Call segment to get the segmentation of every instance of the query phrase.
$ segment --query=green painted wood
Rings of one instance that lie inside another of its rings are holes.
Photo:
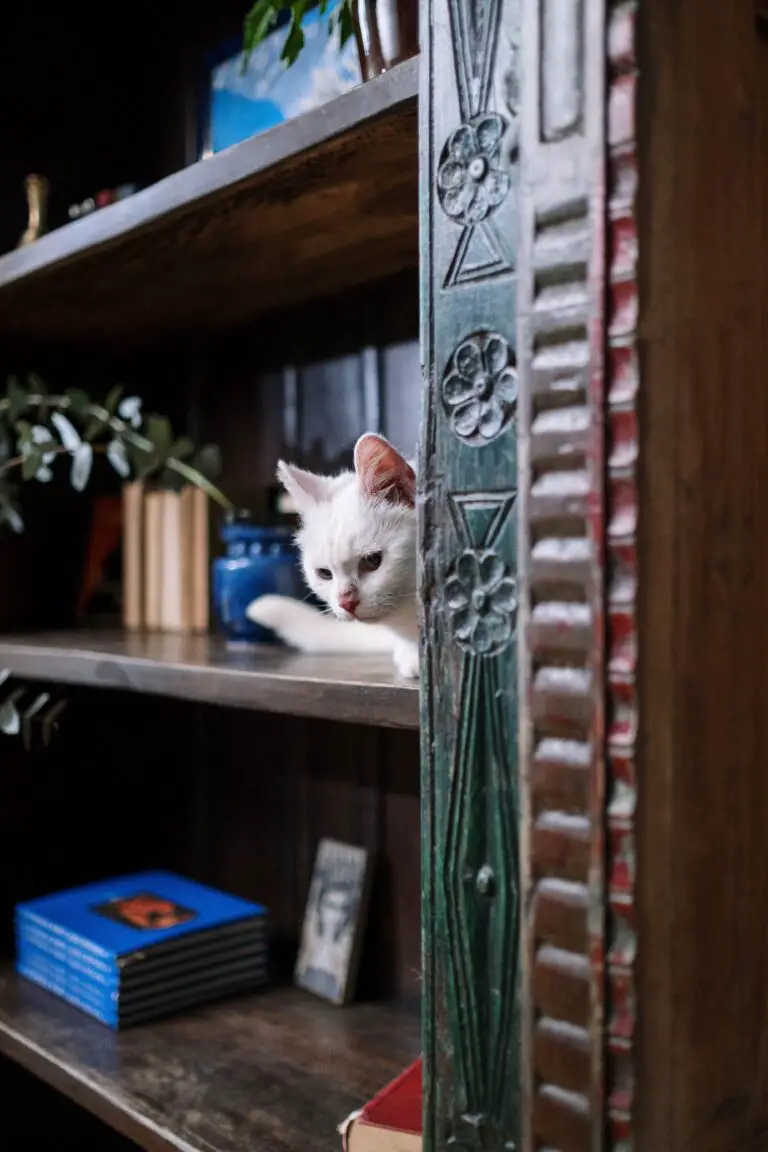
[[[426,405],[420,461],[423,638],[422,686],[425,1152],[454,1148],[507,1152],[520,1147],[520,942],[519,801],[517,779],[517,613],[516,278],[519,108],[518,81],[519,0],[425,0],[422,10],[421,157],[422,342],[426,385]]]

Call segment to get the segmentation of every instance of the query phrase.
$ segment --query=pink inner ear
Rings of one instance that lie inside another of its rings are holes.
[[[355,467],[365,492],[370,498],[382,497],[394,503],[401,503],[413,507],[415,503],[416,489],[416,477],[414,471],[399,453],[384,439],[373,435],[360,438],[355,450]]]

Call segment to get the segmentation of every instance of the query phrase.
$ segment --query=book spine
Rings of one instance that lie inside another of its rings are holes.
[[[106,1011],[97,1006],[89,999],[81,996],[66,987],[60,979],[53,973],[30,960],[26,961],[17,961],[16,968],[17,972],[26,979],[40,986],[105,1024],[113,1029],[117,1028],[117,1021],[118,1017],[116,1005]]]
[[[209,506],[207,496],[201,489],[193,487],[191,499],[191,513],[192,525],[190,567],[192,575],[192,629],[197,632],[208,632],[210,623],[210,592],[209,588],[210,568]]]
[[[58,961],[66,963],[73,969],[107,989],[113,989],[119,986],[120,975],[116,967],[111,968],[85,953],[81,949],[57,936],[31,925],[23,925],[16,931],[17,947],[28,944],[51,956]]]
[[[177,632],[183,631],[184,625],[183,612],[184,598],[182,570],[183,566],[183,522],[181,493],[164,490],[161,494],[162,502],[162,586],[160,617],[161,627],[165,630]]]
[[[148,492],[145,497],[144,506],[144,540],[145,544],[144,559],[144,619],[145,627],[150,630],[159,630],[162,626],[161,614],[163,539],[163,492]]]
[[[108,962],[111,971],[115,968],[114,957],[109,951],[79,935],[49,921],[29,909],[17,909],[15,917],[17,930],[27,923],[34,925],[46,932],[52,933],[67,942],[67,944],[83,951],[103,962]]]
[[[31,944],[23,941],[17,952],[17,961],[30,970],[34,970],[48,975],[52,981],[56,981],[57,985],[71,995],[79,997],[100,1011],[108,1014],[118,999],[118,993],[93,984],[86,978],[73,971],[65,962],[58,960]]]
[[[126,630],[133,631],[141,629],[144,625],[143,601],[144,597],[144,577],[143,573],[144,533],[143,512],[144,508],[144,486],[142,481],[134,481],[123,486],[123,623]]]

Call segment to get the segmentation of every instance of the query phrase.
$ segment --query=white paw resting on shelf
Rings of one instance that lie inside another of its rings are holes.
[[[271,630],[284,642],[302,652],[314,654],[392,654],[394,645],[392,636],[387,629],[375,624],[364,624],[354,621],[342,622],[299,600],[277,595],[267,595],[254,600],[245,611],[250,620]]]

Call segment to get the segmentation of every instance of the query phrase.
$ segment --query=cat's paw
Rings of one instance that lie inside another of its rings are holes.
[[[402,642],[396,644],[393,653],[395,666],[400,676],[406,679],[419,679],[419,651],[417,645]]]
[[[277,635],[287,639],[294,622],[296,602],[291,598],[278,595],[265,595],[251,602],[246,609],[246,614],[249,620],[263,627],[274,631]]]

